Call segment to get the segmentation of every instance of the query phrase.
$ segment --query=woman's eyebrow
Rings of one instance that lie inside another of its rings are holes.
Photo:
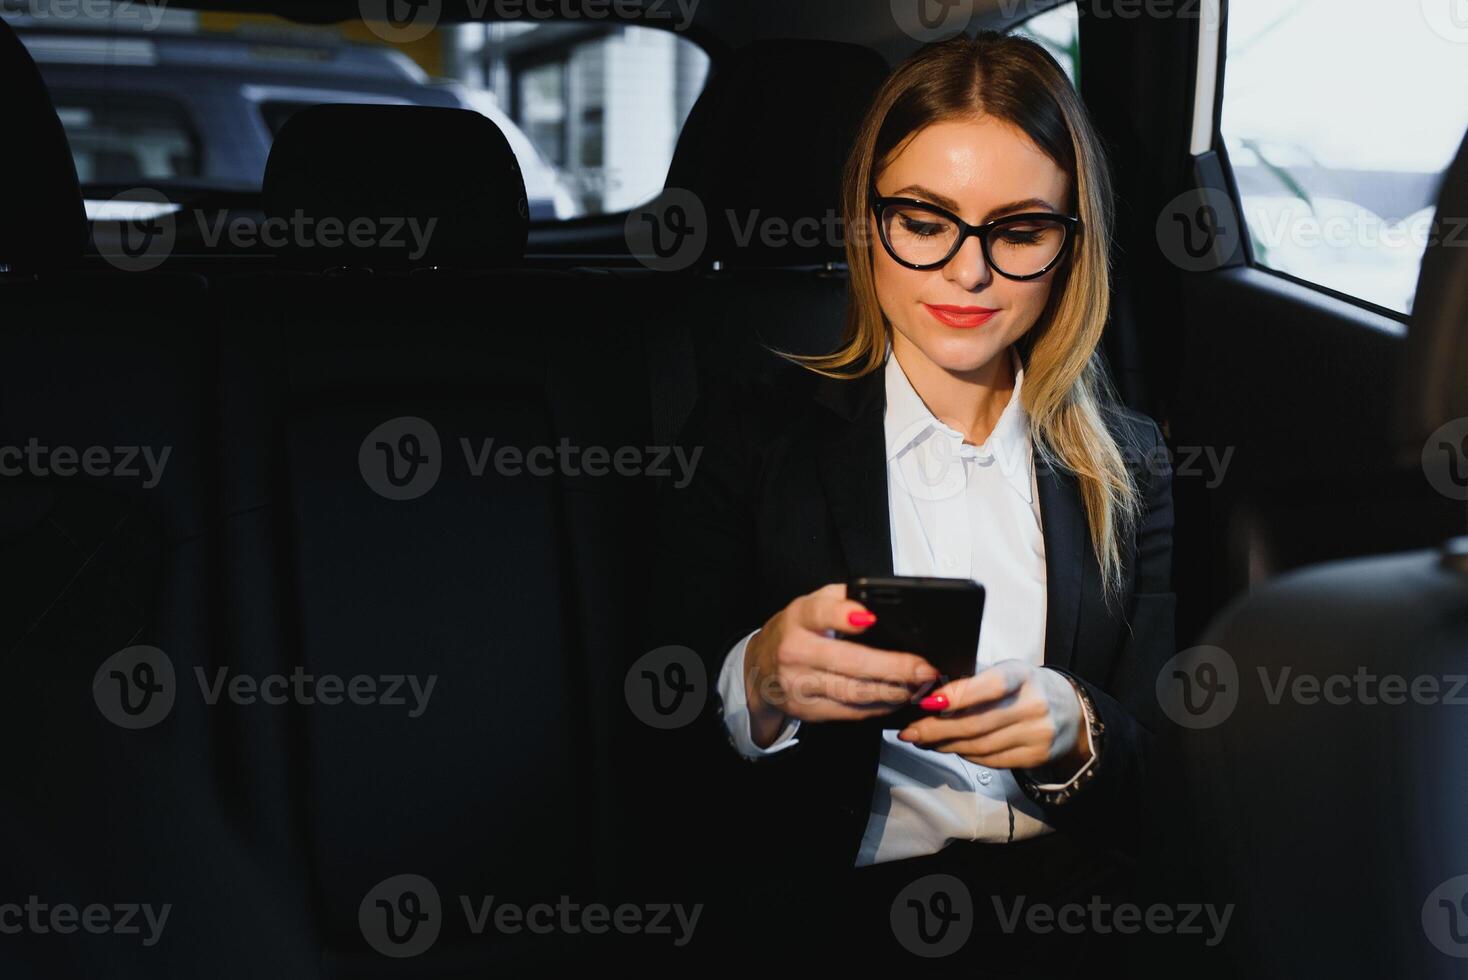
[[[980,223],[1008,214],[1017,213],[1029,210],[1060,211],[1054,205],[1042,198],[1033,197],[1023,200],[1009,203],[990,210],[984,217]],[[897,191],[891,196],[911,196],[924,198],[938,205],[956,213],[960,211],[960,205],[949,197],[932,191],[920,185],[909,185]]]

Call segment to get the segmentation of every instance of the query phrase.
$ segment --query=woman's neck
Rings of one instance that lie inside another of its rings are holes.
[[[893,331],[892,352],[915,391],[935,417],[963,434],[965,443],[981,445],[988,439],[1013,394],[1015,378],[1010,349],[1005,347],[987,363],[970,372],[960,373],[952,372],[935,363],[902,335]]]

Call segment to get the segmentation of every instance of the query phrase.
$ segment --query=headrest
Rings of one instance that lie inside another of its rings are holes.
[[[267,161],[262,192],[266,217],[277,220],[276,240],[285,242],[279,253],[294,263],[318,269],[343,266],[400,269],[431,266],[486,267],[517,264],[523,256],[529,224],[526,192],[521,170],[508,141],[495,124],[479,113],[463,109],[391,105],[332,104],[309,107],[291,116],[276,137]]]
[[[1420,451],[1425,439],[1447,422],[1468,417],[1468,249],[1461,226],[1468,213],[1468,136],[1444,176],[1437,205],[1434,232],[1424,256],[1412,311],[1399,389],[1402,449],[1407,454]]]
[[[806,265],[845,261],[839,237],[841,172],[860,122],[889,68],[881,56],[868,48],[842,42],[782,39],[754,42],[738,50],[710,79],[683,128],[668,173],[666,188],[691,191],[703,206],[710,227],[705,257],[745,265]]]
[[[0,19],[0,92],[6,93],[0,103],[0,129],[11,149],[7,155],[13,190],[0,203],[0,264],[26,268],[70,263],[81,258],[87,233],[85,210],[69,144],[46,87],[32,57],[9,25]]]

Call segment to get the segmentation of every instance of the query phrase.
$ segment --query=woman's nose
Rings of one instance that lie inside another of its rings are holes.
[[[985,259],[981,244],[977,237],[970,236],[961,246],[959,250],[944,268],[944,276],[968,291],[974,291],[987,285],[992,279],[993,274]]]

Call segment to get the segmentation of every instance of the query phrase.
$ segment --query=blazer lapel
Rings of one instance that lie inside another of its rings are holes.
[[[884,426],[885,382],[883,371],[877,370],[855,379],[841,380],[819,377],[814,397],[847,423],[819,436],[816,451],[820,478],[837,531],[848,575],[891,576],[893,569]],[[1073,665],[1087,550],[1087,521],[1075,476],[1052,468],[1036,452],[1034,463],[1047,565],[1047,610],[1044,663],[1069,668]]]
[[[1046,557],[1047,597],[1046,633],[1044,663],[1070,669],[1073,663],[1085,566],[1087,519],[1077,483],[1074,475],[1052,468],[1035,452],[1034,463]]]

